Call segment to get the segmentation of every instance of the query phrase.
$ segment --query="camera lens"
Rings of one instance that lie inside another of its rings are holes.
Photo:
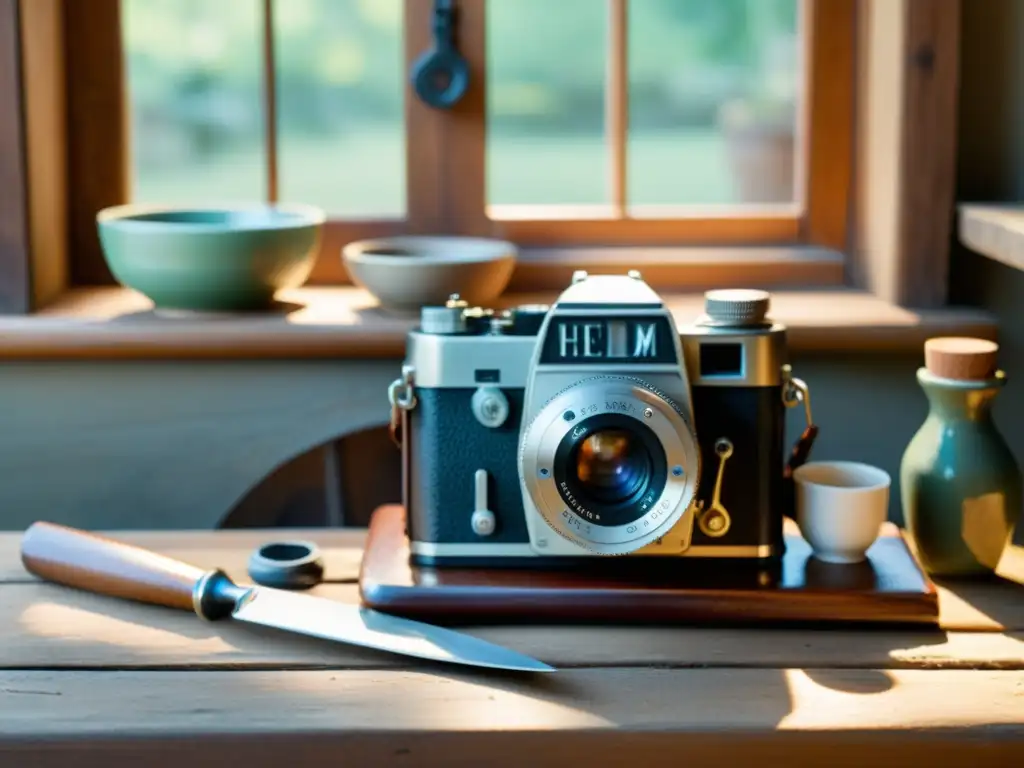
[[[652,470],[650,455],[637,436],[623,429],[604,429],[592,433],[578,446],[572,468],[578,489],[594,500],[604,504],[618,504],[626,502],[644,488]]]
[[[682,521],[679,543],[688,540],[693,515],[687,516],[695,496],[700,469],[700,453],[691,428],[675,403],[638,378],[599,374],[571,385],[553,396],[523,431],[519,447],[519,476],[524,488],[524,498],[553,530],[573,544],[599,554],[614,555],[632,553],[664,536]]]
[[[572,422],[575,426],[565,432],[554,453],[552,465],[553,478],[566,509],[591,525],[606,528],[628,525],[645,515],[651,504],[662,492],[667,481],[668,466],[664,449],[659,439],[647,425],[626,414],[600,414]]]

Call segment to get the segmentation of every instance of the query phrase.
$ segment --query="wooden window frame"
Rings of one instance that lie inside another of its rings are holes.
[[[330,223],[312,283],[347,282],[338,254],[345,241],[388,234],[440,232],[508,237],[524,248],[512,289],[548,289],[563,286],[573,268],[621,269],[639,267],[657,288],[687,290],[716,285],[853,286],[900,305],[930,307],[944,305],[952,218],[960,15],[959,0],[803,0],[809,26],[805,120],[806,204],[802,215],[643,219],[488,218],[485,211],[485,0],[460,0],[459,11],[460,50],[470,62],[472,87],[455,109],[437,112],[406,93],[406,128],[416,140],[407,142],[408,216],[404,221],[342,221]],[[44,305],[68,287],[111,283],[96,235],[95,211],[128,199],[128,125],[121,52],[119,0],[0,0],[0,183],[14,195],[0,210],[0,311],[23,312]],[[612,56],[608,122],[613,143],[614,202],[622,215],[625,115],[622,57]],[[429,46],[431,2],[406,0],[405,43],[407,61]],[[612,26],[611,52],[624,51],[625,28]],[[625,0],[608,0],[609,13],[624,18]]]
[[[462,126],[464,144],[459,144],[460,183],[468,182],[473,194],[457,196],[450,226],[474,233],[504,236],[526,246],[581,245],[655,245],[803,243],[841,249],[846,245],[847,196],[850,185],[830,182],[849,178],[852,164],[852,116],[853,112],[855,0],[800,0],[806,81],[801,93],[802,102],[797,129],[807,152],[798,177],[797,202],[782,205],[709,207],[702,213],[692,206],[627,206],[628,76],[627,66],[628,0],[606,0],[609,16],[608,67],[606,94],[606,134],[610,160],[610,203],[598,206],[520,205],[483,205],[486,167],[486,47],[485,0],[462,0],[462,30],[473,75],[474,97],[451,112],[430,114],[429,118],[440,123],[443,134],[453,122]],[[816,139],[820,129],[828,129],[829,143]],[[643,209],[674,215],[635,215]],[[487,215],[495,209],[505,215]]]
[[[24,313],[31,307],[29,251],[27,176],[24,126],[21,118],[24,107],[22,102],[20,41],[16,0],[0,0],[0,308],[7,312]]]
[[[607,0],[609,23],[606,132],[610,154],[612,202],[605,206],[490,206],[506,214],[491,217],[486,203],[486,0],[459,0],[458,11],[459,48],[470,66],[470,89],[452,110],[440,111],[427,107],[409,91],[406,95],[406,129],[412,139],[407,144],[408,220],[404,222],[373,222],[374,234],[445,233],[506,238],[534,253],[518,268],[513,289],[554,289],[565,285],[574,268],[641,268],[653,284],[680,289],[748,280],[752,270],[763,283],[833,285],[844,281],[842,261],[826,251],[841,252],[848,246],[849,193],[853,159],[854,30],[856,26],[856,0],[801,0],[806,81],[798,131],[806,140],[799,195],[806,202],[776,207],[772,210],[730,207],[700,216],[687,209],[673,206],[676,216],[633,218],[626,207],[626,146],[628,113],[626,58],[627,0]],[[347,279],[337,254],[340,244],[366,235],[367,222],[333,222],[327,253],[314,270],[313,282],[337,283]],[[406,65],[430,45],[432,3],[405,0]],[[800,253],[772,247],[741,263],[717,260],[706,250],[677,257],[651,253],[653,248],[711,246],[812,246]],[[639,254],[596,253],[592,250],[625,246],[647,248]],[[581,254],[556,253],[554,249],[589,248]],[[574,207],[587,215],[571,216]]]

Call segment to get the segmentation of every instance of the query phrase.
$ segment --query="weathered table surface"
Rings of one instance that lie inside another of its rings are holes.
[[[924,764],[1021,765],[1024,751],[1024,550],[1009,551],[997,582],[944,584],[941,591],[942,629],[844,630],[514,626],[467,628],[470,632],[545,660],[563,670],[541,680],[438,666],[241,625],[204,623],[189,614],[98,597],[39,582],[21,568],[16,533],[0,535],[0,766],[126,763],[151,766],[298,765],[307,759],[346,765],[527,764],[739,765],[765,761],[783,764]],[[243,581],[250,548],[280,533],[248,532],[126,533],[120,537],[207,567],[221,566]],[[327,582],[316,591],[333,599],[356,603],[361,532],[291,532],[327,547]]]

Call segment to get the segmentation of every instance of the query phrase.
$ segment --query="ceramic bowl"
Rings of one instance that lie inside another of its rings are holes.
[[[109,269],[120,283],[149,297],[158,310],[243,311],[267,309],[278,290],[298,287],[307,280],[316,258],[325,215],[318,208],[290,205],[258,205],[235,208],[154,208],[128,205],[105,209],[96,216],[100,239]]]
[[[456,293],[471,305],[488,306],[496,300],[508,285],[515,264],[517,248],[509,242],[480,238],[458,237],[404,236],[354,242],[343,248],[343,261],[354,282],[375,296],[383,308],[400,313],[416,313],[423,306],[444,304],[452,294]]]
[[[887,516],[891,478],[884,470],[870,465],[847,461],[805,463],[792,473],[795,484],[797,523],[803,536],[813,549],[815,557],[827,563],[848,564],[863,562],[867,551],[877,538],[882,524]]]

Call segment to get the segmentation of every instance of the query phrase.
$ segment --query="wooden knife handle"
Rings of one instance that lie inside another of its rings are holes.
[[[202,569],[146,550],[90,533],[46,522],[37,522],[30,526],[23,536],[21,548],[22,562],[27,570],[43,579],[79,589],[137,601],[186,610],[195,610],[193,595],[197,585],[207,574]]]

